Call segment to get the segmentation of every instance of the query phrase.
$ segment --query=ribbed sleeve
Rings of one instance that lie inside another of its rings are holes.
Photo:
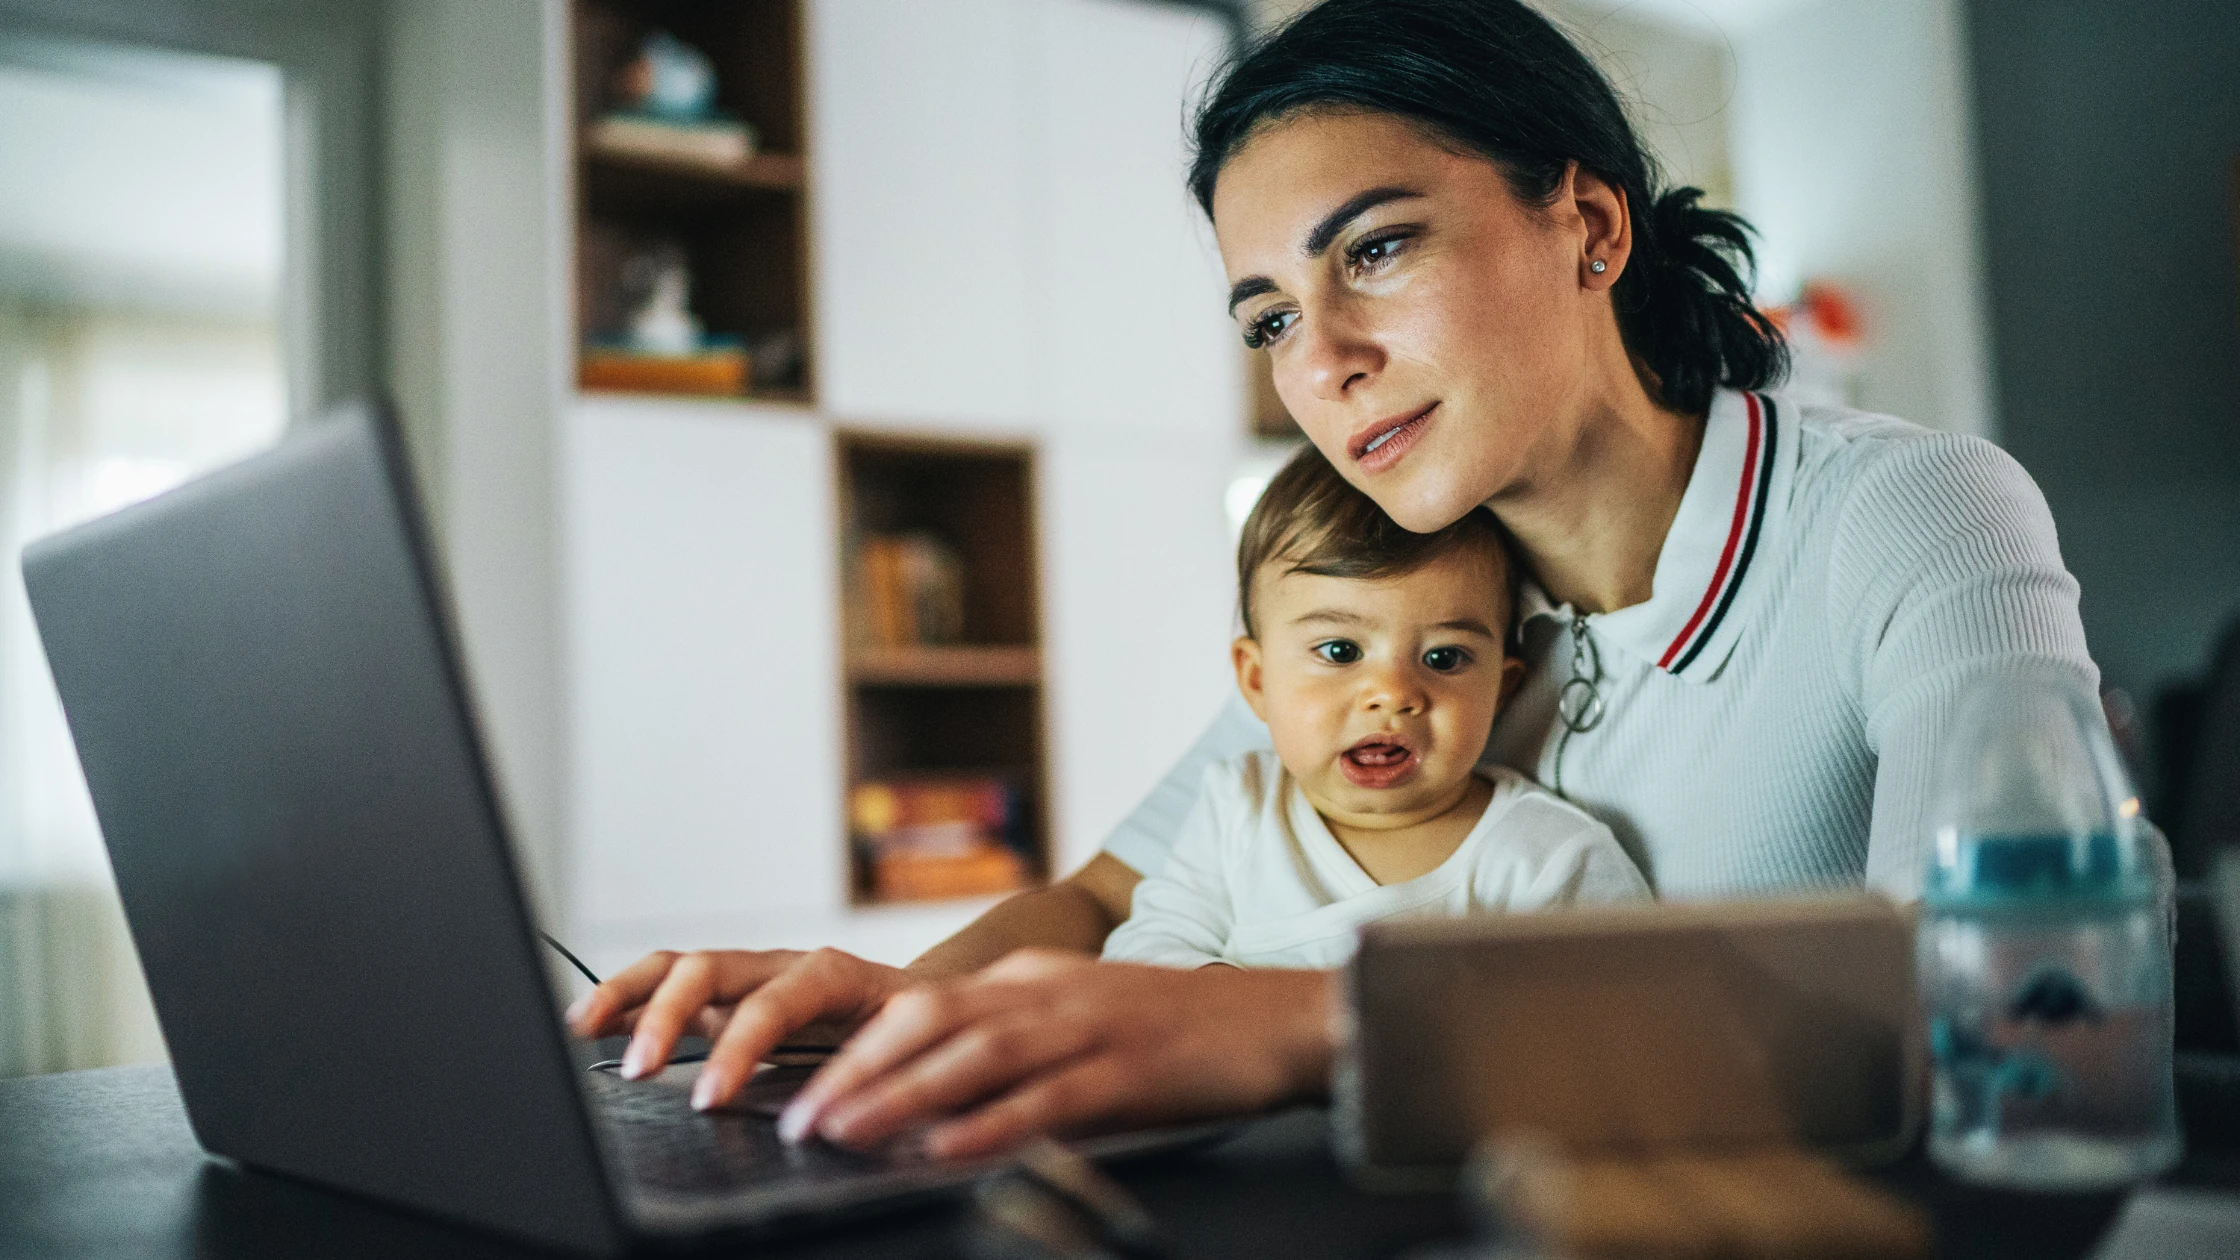
[[[1917,895],[1930,839],[1933,778],[1957,696],[1985,671],[2044,670],[2095,691],[2099,676],[2087,652],[2078,610],[2078,586],[2061,561],[2054,523],[2039,490],[2012,457],[1982,439],[1916,432],[1907,437],[1856,443],[1859,464],[1831,539],[1827,614],[1841,666],[1859,697],[1868,745],[1877,758],[1872,830],[1864,875],[1869,884],[1905,898]]]

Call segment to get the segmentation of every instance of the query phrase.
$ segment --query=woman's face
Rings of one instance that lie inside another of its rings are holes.
[[[1535,469],[1550,466],[1584,400],[1590,362],[1616,332],[1607,290],[1624,266],[1624,201],[1589,175],[1570,178],[1545,210],[1519,201],[1494,163],[1435,144],[1417,124],[1387,114],[1308,113],[1266,126],[1232,155],[1217,179],[1212,212],[1239,328],[1271,357],[1275,387],[1289,411],[1331,463],[1405,528],[1425,533],[1446,526],[1478,504],[1530,487]],[[1590,253],[1608,264],[1600,276],[1589,272]]]

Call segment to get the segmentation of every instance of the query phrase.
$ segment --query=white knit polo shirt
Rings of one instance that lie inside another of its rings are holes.
[[[1485,759],[1536,776],[1607,824],[1663,897],[1702,897],[1866,884],[1907,900],[1918,895],[1928,839],[1931,778],[1952,704],[1963,685],[1982,671],[2017,665],[2051,670],[2097,689],[2077,609],[2078,587],[2061,562],[2052,518],[2029,475],[1996,445],[1845,409],[1793,405],[1776,395],[1723,391],[1714,399],[1697,463],[1659,558],[1648,602],[1584,619],[1607,709],[1595,728],[1560,741],[1555,702],[1573,667],[1572,612],[1528,587],[1522,606],[1527,680],[1497,720]],[[1210,763],[1269,746],[1265,727],[1236,699],[1106,843],[1106,850],[1144,874],[1159,870]]]

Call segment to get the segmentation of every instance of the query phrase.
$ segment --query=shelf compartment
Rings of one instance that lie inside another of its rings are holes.
[[[842,430],[835,436],[843,570],[849,572],[844,699],[848,786],[913,778],[978,777],[1001,780],[1018,795],[1018,822],[1009,842],[1029,886],[1050,877],[1049,805],[1034,497],[1034,451],[1031,445]],[[858,552],[866,538],[931,533],[952,548],[962,573],[960,643],[877,645],[856,577]],[[881,880],[877,854],[852,848],[851,888],[857,905],[884,904],[909,881]],[[939,891],[941,881],[929,878],[920,891]]]
[[[615,339],[629,323],[618,285],[626,259],[659,243],[682,246],[691,272],[691,307],[708,333],[753,344],[781,331],[800,339],[800,369],[783,377],[751,382],[740,398],[812,402],[815,364],[809,303],[808,183],[800,0],[727,0],[722,5],[672,0],[574,0],[577,201],[576,316],[579,345]],[[710,56],[718,76],[717,108],[754,128],[761,151],[739,164],[704,163],[601,148],[591,142],[592,129],[611,104],[610,81],[650,29],[667,29]]]
[[[1032,646],[994,645],[945,645],[937,646],[891,647],[860,646],[850,649],[846,669],[850,681],[860,686],[891,687],[959,686],[1029,686],[1041,682],[1040,650]]]

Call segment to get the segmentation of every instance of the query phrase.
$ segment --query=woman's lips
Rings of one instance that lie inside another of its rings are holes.
[[[1360,467],[1371,473],[1382,471],[1397,463],[1421,436],[1438,404],[1434,402],[1414,412],[1384,419],[1358,431],[1348,443],[1349,454]]]
[[[1393,787],[1413,776],[1421,764],[1414,750],[1396,741],[1369,739],[1356,744],[1340,756],[1340,770],[1348,781],[1358,787],[1376,789]]]

